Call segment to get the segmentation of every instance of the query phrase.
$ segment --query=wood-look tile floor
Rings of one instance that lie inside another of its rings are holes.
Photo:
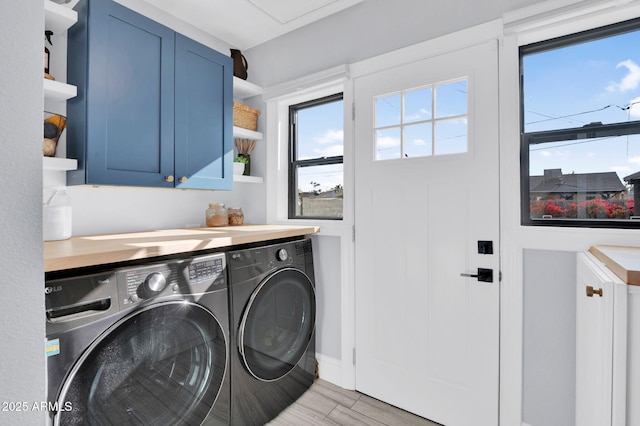
[[[323,380],[316,380],[309,390],[267,425],[272,426],[322,426],[326,425],[341,426],[361,425],[366,426],[398,426],[402,425],[423,426],[441,426],[433,422],[355,391],[346,390]]]

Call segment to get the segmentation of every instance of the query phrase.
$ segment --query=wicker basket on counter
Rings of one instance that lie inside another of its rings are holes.
[[[252,108],[246,105],[240,103],[234,102],[233,105],[233,125],[239,127],[255,131],[257,130],[257,120],[260,113],[260,110]]]

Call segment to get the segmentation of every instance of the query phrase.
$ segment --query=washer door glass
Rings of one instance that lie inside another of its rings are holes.
[[[59,411],[55,424],[71,425],[80,424],[103,425],[157,425],[200,424],[206,417],[215,402],[226,371],[227,360],[225,336],[219,323],[209,311],[198,305],[184,302],[167,302],[147,307],[124,318],[109,329],[87,349],[71,371],[63,386],[59,400],[59,407],[71,407],[70,411]]]
[[[261,380],[270,381],[278,379],[291,371],[304,355],[313,337],[316,304],[314,288],[308,276],[296,269],[286,268],[278,271],[266,278],[253,293],[245,310],[240,326],[238,344],[245,366],[253,376]]]

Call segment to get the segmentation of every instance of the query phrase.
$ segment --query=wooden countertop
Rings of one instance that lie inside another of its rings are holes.
[[[601,261],[622,280],[629,285],[636,285],[640,286],[640,247],[606,246],[592,246],[589,250],[593,255]]]
[[[309,226],[260,225],[241,225],[243,226],[175,229],[131,233],[83,236],[73,237],[67,240],[44,242],[44,266],[45,272],[140,259],[208,249],[228,247],[235,245],[314,234],[319,232],[319,227]]]

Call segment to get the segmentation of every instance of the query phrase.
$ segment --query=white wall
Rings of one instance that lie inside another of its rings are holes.
[[[576,344],[575,340],[576,320],[576,256],[574,252],[567,251],[535,250],[524,250],[524,306],[523,406],[522,419],[530,425],[561,426],[575,424],[575,377]]]
[[[0,247],[0,315],[2,343],[0,347],[0,402],[26,402],[30,404],[46,401],[46,380],[44,346],[45,335],[44,316],[44,287],[42,253],[42,220],[41,211],[42,160],[43,62],[43,28],[44,10],[42,1],[2,1],[2,24],[0,28],[0,72],[3,82],[0,86],[0,114],[3,124],[0,133],[0,176],[4,184],[0,204],[0,233],[2,240]],[[27,412],[0,411],[0,424],[13,425],[37,425],[45,422],[47,412],[32,411],[29,404]]]
[[[499,18],[505,12],[538,2],[541,0],[511,0],[453,1],[397,0],[367,0],[344,11],[255,47],[244,52],[251,66],[249,79],[265,87],[340,65],[352,63],[483,23]]]
[[[339,284],[341,280],[342,271],[340,265],[340,237],[325,237],[317,235],[312,237],[314,256],[314,264],[316,283],[317,315],[316,324],[316,352],[334,359],[340,359],[342,350],[340,338],[341,310],[341,297]]]
[[[67,191],[71,197],[73,217],[72,231],[74,236],[110,233],[145,231],[151,230],[205,226],[205,211],[210,203],[223,203],[228,206],[242,208],[245,215],[245,223],[264,223],[264,203],[259,202],[263,196],[263,184],[236,183],[233,191],[209,191],[123,187],[105,187],[79,186],[69,187]]]

